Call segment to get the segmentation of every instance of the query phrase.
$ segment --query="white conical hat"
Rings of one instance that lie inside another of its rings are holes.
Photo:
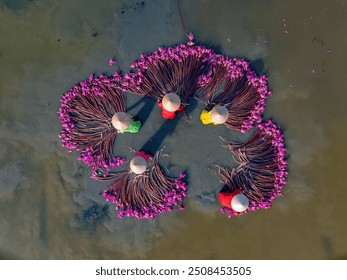
[[[112,125],[118,130],[124,130],[128,128],[130,124],[130,122],[131,116],[128,114],[124,112],[118,112],[114,114],[112,118]]]
[[[141,174],[146,171],[147,167],[147,163],[145,159],[143,157],[139,156],[135,156],[130,162],[130,167],[131,171],[135,173],[136,174]]]
[[[238,212],[242,212],[248,209],[249,205],[249,199],[243,194],[241,193],[234,196],[231,201],[231,207],[234,211]]]
[[[175,112],[181,106],[181,102],[180,98],[177,94],[173,93],[169,93],[164,96],[162,100],[162,104],[165,110],[166,110],[170,112]]]
[[[227,108],[223,106],[217,106],[211,110],[211,120],[216,124],[222,124],[226,122],[229,116],[229,113]]]

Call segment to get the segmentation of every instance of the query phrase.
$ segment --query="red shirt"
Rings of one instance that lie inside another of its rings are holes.
[[[158,101],[158,105],[161,109],[162,107],[162,113],[161,113],[163,118],[168,119],[174,119],[176,116],[176,112],[182,111],[185,107],[184,105],[181,105],[176,111],[172,112],[166,110],[163,106],[161,101]]]
[[[150,158],[152,158],[152,156],[144,151],[141,150],[139,151],[134,155],[136,156],[140,156],[144,158],[146,160]]]
[[[234,196],[243,192],[241,189],[236,189],[236,190],[230,193],[221,192],[220,191],[218,195],[221,205],[226,207],[232,209],[231,206],[231,202]]]

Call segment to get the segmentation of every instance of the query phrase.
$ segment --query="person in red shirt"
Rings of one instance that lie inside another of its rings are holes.
[[[229,208],[235,211],[236,212],[242,212],[248,209],[249,203],[249,202],[248,198],[244,195],[242,190],[240,189],[236,189],[235,191],[231,192],[219,192],[218,197],[222,206]]]
[[[181,104],[181,103],[180,99],[178,95],[174,93],[170,93],[165,95],[161,101],[158,101],[158,106],[162,109],[162,113],[163,118],[168,119],[173,119],[176,117],[176,113],[180,111],[184,110],[185,106]]]
[[[130,162],[130,168],[132,172],[136,174],[140,174],[144,173],[147,169],[147,160],[152,158],[152,155],[149,154],[142,150],[141,150],[137,152]]]

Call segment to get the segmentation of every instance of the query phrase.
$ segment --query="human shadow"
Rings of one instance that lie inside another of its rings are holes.
[[[258,74],[256,75],[260,75],[267,74],[265,70],[264,69],[264,60],[262,58],[258,58],[260,59],[257,59],[250,63],[251,68],[255,70],[254,71]]]
[[[155,134],[150,137],[147,141],[140,149],[141,150],[148,152],[154,156],[155,152],[159,150],[159,148],[162,144],[167,136],[169,136],[173,134],[182,116],[182,112],[178,112],[176,118],[172,120],[166,120],[157,131]]]
[[[186,115],[189,121],[190,117],[190,116],[198,105],[199,103],[197,99],[195,98],[199,95],[198,94],[197,92],[194,97],[190,98],[188,104],[190,104],[186,107],[185,112]]]
[[[138,112],[134,118],[136,120],[140,120],[143,125],[148,119],[156,103],[156,101],[149,97],[145,96],[127,108],[127,111],[129,111],[144,103],[144,104],[140,110]]]

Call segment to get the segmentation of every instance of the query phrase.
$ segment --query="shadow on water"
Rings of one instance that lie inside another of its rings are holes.
[[[147,141],[140,149],[148,152],[154,155],[156,151],[158,151],[159,148],[165,139],[167,137],[171,135],[172,135],[176,128],[179,121],[180,121],[182,113],[178,113],[175,119],[171,120],[167,119],[152,137],[150,137]]]
[[[188,118],[189,118],[190,115],[195,109],[198,105],[199,103],[197,99],[193,97],[189,99],[188,105],[185,110],[185,112]]]
[[[260,58],[250,63],[251,68],[256,72],[256,74],[260,76],[261,75],[265,75],[263,74],[267,75],[266,71],[264,71],[264,60]]]
[[[183,115],[183,112],[178,112],[175,119],[171,120],[167,119],[152,137],[150,137],[146,143],[142,146],[140,150],[144,150],[153,154],[159,149],[161,145],[164,141],[166,137],[172,135],[176,128],[178,123],[181,119]],[[136,118],[140,119],[143,125],[145,123],[152,111],[156,103],[152,98],[144,97],[138,101],[128,108],[128,110],[131,110],[143,103],[145,104],[141,109],[136,115]],[[189,119],[190,115],[198,105],[199,102],[194,98],[190,98],[187,106],[184,112]]]
[[[136,113],[135,119],[139,119],[143,125],[146,122],[150,115],[156,103],[153,99],[145,96],[135,103],[127,108],[127,111],[129,111],[137,107],[142,104],[144,104],[142,108]]]

